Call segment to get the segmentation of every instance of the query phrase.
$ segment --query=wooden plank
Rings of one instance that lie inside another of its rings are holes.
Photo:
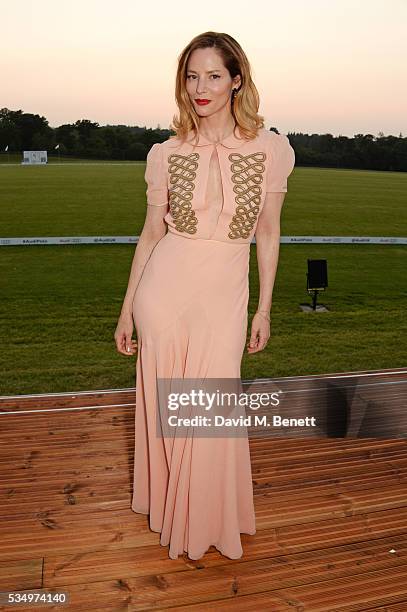
[[[43,561],[43,557],[34,557],[26,559],[0,561],[0,591],[13,590],[41,588],[42,583]]]
[[[245,590],[256,592],[260,582],[268,582],[273,576],[278,584],[296,576],[294,584],[304,584],[311,581],[317,582],[375,570],[407,565],[407,541],[404,533],[402,535],[329,547],[313,548],[303,552],[282,554],[280,549],[260,552],[259,546],[248,544],[245,560],[227,560],[214,549],[203,560],[191,561],[186,556],[173,560],[169,559],[163,546],[157,553],[152,547],[130,548],[106,551],[98,551],[73,555],[47,555],[44,567],[44,583],[49,587],[85,583],[92,580],[99,581],[108,580],[114,574],[129,578],[177,573],[177,577],[171,577],[172,583],[181,589],[183,584],[194,593],[198,593],[200,579],[204,582],[213,577],[214,583],[230,571],[225,566],[231,566],[231,576],[238,566],[239,576],[244,577]]]
[[[280,577],[277,567],[269,568],[268,576],[252,576],[249,581],[240,565],[238,576],[233,566],[224,566],[217,577],[213,576],[214,570],[188,572],[188,579],[180,573],[162,574],[132,578],[120,576],[111,580],[72,585],[68,588],[70,599],[69,610],[105,610],[128,609],[136,611],[141,610],[184,610],[186,605],[190,610],[227,609],[229,605],[236,609],[252,609],[254,602],[260,609],[271,610],[299,610],[316,612],[353,611],[361,611],[373,606],[390,604],[407,600],[407,579],[406,564],[385,569],[349,575],[331,580],[314,581],[298,584],[295,573],[291,572],[290,578],[285,579]],[[257,591],[250,591],[254,584]],[[246,601],[250,607],[245,606]]]

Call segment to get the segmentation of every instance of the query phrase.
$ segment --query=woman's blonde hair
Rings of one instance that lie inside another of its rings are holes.
[[[237,41],[228,34],[209,31],[195,36],[178,57],[175,94],[176,102],[179,109],[179,116],[174,115],[170,129],[176,132],[176,138],[184,140],[191,129],[197,138],[198,134],[199,118],[191,102],[186,89],[186,81],[188,61],[193,51],[199,48],[214,48],[219,54],[232,79],[239,74],[241,78],[241,85],[236,95],[232,98],[231,111],[243,137],[250,139],[256,137],[258,129],[264,127],[264,117],[258,114],[259,102],[259,94],[251,76],[251,68],[246,55]]]

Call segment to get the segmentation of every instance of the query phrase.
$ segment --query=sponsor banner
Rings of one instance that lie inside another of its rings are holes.
[[[358,236],[360,237],[352,236],[281,236],[281,243],[295,243],[299,244],[312,243],[325,244],[323,243],[334,244],[407,244],[407,237],[384,237],[378,236],[370,237]]]
[[[134,243],[138,242],[138,236],[80,236],[75,237],[32,237],[10,238],[0,238],[0,246],[11,245],[59,245],[92,244],[113,244]]]
[[[127,244],[138,243],[139,236],[75,236],[73,237],[20,237],[0,238],[0,246],[29,245],[63,245],[67,244],[71,245],[78,244]],[[280,242],[287,244],[306,244],[310,243],[319,244],[407,244],[407,237],[381,237],[377,236],[373,237],[335,236],[281,236]],[[251,241],[255,245],[255,238]]]

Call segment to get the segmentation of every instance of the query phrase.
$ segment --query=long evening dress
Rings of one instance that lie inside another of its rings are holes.
[[[150,530],[161,533],[160,544],[169,547],[169,557],[174,559],[186,552],[190,559],[199,560],[212,545],[228,558],[237,559],[243,555],[240,533],[255,534],[256,530],[248,434],[238,437],[157,436],[157,379],[173,379],[240,378],[241,361],[247,338],[250,246],[267,192],[287,192],[287,178],[294,166],[294,152],[286,136],[262,128],[255,139],[245,140],[234,133],[214,145],[199,133],[197,145],[191,131],[186,142],[174,137],[149,149],[145,174],[148,206],[166,206],[167,233],[156,245],[147,262],[134,296],[133,315],[137,336],[135,444],[132,511],[149,515]]]

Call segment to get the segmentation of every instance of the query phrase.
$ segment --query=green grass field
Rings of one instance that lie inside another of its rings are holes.
[[[24,246],[0,247],[1,333],[0,395],[133,387],[136,356],[126,357],[116,352],[113,336],[127,283],[135,245],[78,245],[74,246]],[[407,246],[381,245],[282,245],[273,299],[271,337],[265,350],[253,355],[244,354],[241,378],[251,378],[406,366],[406,297]],[[25,167],[0,164],[1,237],[31,236],[139,235],[144,221],[145,205],[144,163],[102,165]],[[359,235],[406,236],[407,174],[296,167],[289,180],[289,189],[283,210],[281,235]],[[306,314],[299,309],[299,304],[310,300],[305,292],[307,258],[327,258],[329,289],[318,299],[330,308],[330,313]],[[257,306],[258,284],[255,246],[251,246],[250,320]]]

